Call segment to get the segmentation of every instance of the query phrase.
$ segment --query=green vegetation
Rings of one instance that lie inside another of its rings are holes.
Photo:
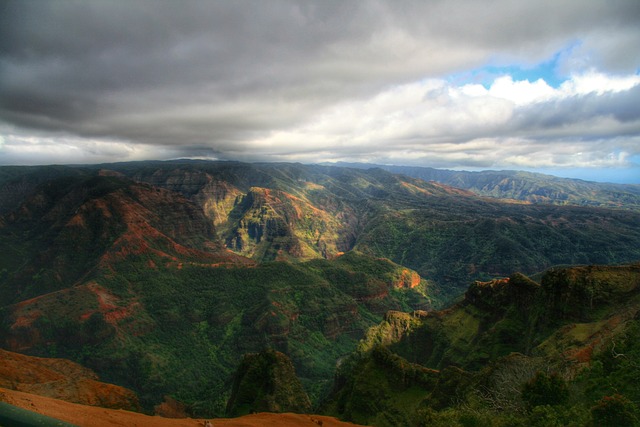
[[[624,186],[614,189],[598,184],[526,174],[503,173],[471,174],[463,180],[453,179],[445,183],[464,188],[470,176],[488,180],[481,187],[509,178],[518,181],[523,195],[529,191],[538,195],[535,200],[542,203],[555,201],[563,206],[520,204],[475,197],[470,193],[425,181],[438,179],[431,176],[412,175],[426,180],[393,175],[380,168],[367,170],[350,168],[291,164],[249,164],[233,162],[205,162],[182,161],[131,163],[111,166],[128,176],[182,193],[204,206],[221,202],[231,187],[244,198],[237,199],[227,221],[220,223],[221,236],[227,245],[258,260],[293,259],[330,255],[354,248],[377,257],[384,257],[414,270],[431,283],[430,295],[434,304],[444,306],[459,297],[470,282],[504,276],[516,271],[531,275],[556,265],[632,263],[640,258],[640,213],[570,205],[639,206],[640,194],[636,186]],[[622,198],[600,203],[588,201],[588,195],[598,198],[617,193]],[[264,189],[272,190],[271,197],[262,197]],[[554,190],[540,189],[545,182]],[[505,194],[498,197],[513,198],[517,196]],[[562,199],[562,194],[575,194]],[[237,246],[239,235],[242,244]]]
[[[639,290],[640,268],[634,265],[615,267],[583,267],[549,271],[539,286],[521,275],[513,275],[509,281],[500,280],[472,285],[462,302],[447,310],[416,316],[393,314],[368,332],[358,351],[341,365],[335,388],[323,407],[329,413],[358,423],[380,426],[569,426],[638,425],[638,359],[640,347],[638,314],[640,310]],[[597,302],[589,317],[589,328],[574,323],[576,314],[568,308],[581,304],[585,294],[585,287],[596,286],[587,296]]]
[[[227,415],[235,417],[257,412],[283,412],[308,413],[311,409],[311,403],[301,384],[296,376],[294,368],[289,358],[282,353],[271,350],[267,350],[260,353],[249,354],[245,355],[235,375],[231,396],[227,405]]]
[[[611,396],[604,396],[595,406],[591,408],[591,413],[594,425],[605,427],[631,427],[637,425],[639,421],[637,414],[638,412],[636,405],[624,396],[617,394]]]
[[[610,264],[640,259],[637,249],[628,247],[626,243],[640,238],[638,228],[624,232],[633,213],[617,212],[603,221],[604,212],[589,212],[583,208],[567,207],[561,208],[549,206],[535,208],[525,205],[503,204],[498,211],[490,204],[471,203],[463,199],[447,199],[446,204],[438,206],[443,200],[431,201],[431,205],[416,209],[394,211],[377,217],[369,223],[356,245],[358,250],[377,256],[383,256],[413,269],[436,285],[430,295],[441,303],[450,301],[462,292],[470,282],[508,275],[515,271],[532,274],[558,264]]]
[[[35,427],[39,426],[62,427],[74,427],[74,425],[34,412],[25,410],[21,408],[8,404],[4,402],[0,402],[0,425],[4,426],[21,427]]]
[[[65,226],[83,203],[117,193],[143,205],[128,189],[126,177],[181,194],[190,200],[164,196],[166,201],[145,207],[157,217],[151,224],[179,243],[201,246],[207,240],[225,244],[237,252],[259,261],[329,258],[353,248],[376,257],[384,257],[414,270],[429,281],[432,304],[442,307],[458,298],[471,282],[505,276],[517,271],[532,275],[555,265],[630,263],[640,258],[640,213],[587,207],[515,204],[479,198],[460,190],[389,173],[381,169],[367,170],[294,164],[252,164],[228,162],[173,161],[169,162],[136,162],[98,166],[111,169],[97,177],[98,168],[45,167],[41,168],[3,168],[0,172],[0,206],[26,204],[19,217],[8,214],[0,228],[0,237],[7,255],[0,260],[0,272],[23,264],[23,274],[15,281],[23,283],[35,278],[39,283],[22,297],[55,289],[78,280],[99,254],[109,248],[121,231],[115,218],[107,221],[92,206],[83,218],[92,225],[88,230]],[[216,228],[217,236],[202,223],[190,231],[177,226],[185,216],[195,217],[191,210],[178,207],[196,204]],[[90,246],[70,256],[67,246],[79,243]],[[557,195],[572,188],[568,183],[555,182]],[[524,175],[517,178],[523,180],[549,178]]]
[[[169,394],[199,416],[222,415],[231,396],[233,375],[245,354],[273,350],[287,355],[313,404],[319,404],[331,390],[337,365],[339,378],[325,406],[331,413],[378,425],[587,425],[608,410],[593,410],[605,396],[624,396],[613,400],[633,414],[638,403],[638,348],[639,266],[554,268],[532,280],[514,270],[529,275],[559,264],[613,264],[640,260],[640,213],[631,211],[569,206],[529,205],[480,198],[464,191],[375,169],[367,170],[306,165],[176,161],[102,165],[98,168],[0,168],[0,214],[0,339],[3,346],[39,355],[71,358],[92,368],[105,380],[134,389],[148,410]],[[559,392],[556,376],[567,384],[567,399],[535,400],[546,379]],[[438,313],[427,310],[455,300],[459,303]]]
[[[542,174],[517,171],[487,171],[477,172],[441,170],[431,168],[396,166],[379,166],[384,169],[394,173],[399,173],[429,181],[435,181],[452,186],[469,190],[479,195],[504,199],[512,199],[524,201],[531,203],[566,205],[610,207],[635,210],[640,210],[640,185],[630,185],[592,182],[575,179],[561,178]]]
[[[115,326],[106,322],[99,312],[81,321],[75,320],[86,310],[96,309],[95,297],[84,287],[65,293],[62,299],[50,295],[32,308],[43,314],[32,326],[44,340],[33,351],[39,354],[73,359],[97,371],[104,380],[124,385],[138,392],[142,403],[148,407],[158,403],[169,389],[176,399],[189,405],[195,413],[222,416],[231,387],[230,380],[243,354],[270,348],[289,354],[310,396],[316,401],[325,394],[330,386],[337,359],[355,350],[357,341],[368,327],[381,320],[381,311],[406,307],[406,300],[414,300],[423,305],[428,301],[412,289],[391,291],[399,266],[384,260],[376,261],[359,254],[350,254],[335,261],[315,261],[301,264],[265,263],[254,268],[236,267],[215,268],[186,264],[180,269],[162,265],[162,259],[155,259],[157,268],[147,269],[148,258],[130,258],[114,266],[118,274],[108,271],[94,276],[93,281],[108,290],[119,307],[132,307]],[[378,287],[367,288],[364,283],[380,283]],[[401,300],[397,295],[416,294]],[[342,280],[356,276],[354,280]]]
[[[545,405],[563,405],[568,401],[569,395],[569,391],[566,382],[556,373],[549,375],[539,371],[534,377],[524,384],[521,396],[527,407],[532,408]]]

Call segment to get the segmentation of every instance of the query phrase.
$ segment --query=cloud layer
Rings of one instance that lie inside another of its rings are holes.
[[[496,0],[492,2],[460,1],[398,2],[384,1],[343,2],[249,1],[225,2],[191,1],[91,1],[22,2],[4,1],[0,13],[0,163],[88,162],[190,156],[260,160],[363,160],[447,167],[627,167],[640,152],[639,69],[640,65],[640,4],[635,0],[618,0],[609,2]],[[533,68],[552,59],[555,75],[565,83],[553,88],[546,80],[522,80],[507,74],[494,76],[487,82],[459,81],[448,76],[489,67]]]

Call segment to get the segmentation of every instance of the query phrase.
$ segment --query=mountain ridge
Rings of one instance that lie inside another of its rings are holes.
[[[90,179],[97,174],[123,180],[132,179],[140,183],[178,193],[199,207],[213,227],[216,242],[258,262],[279,259],[330,258],[352,249],[387,258],[410,267],[432,282],[445,302],[462,293],[468,282],[507,275],[516,269],[530,275],[554,265],[627,262],[640,257],[636,242],[639,237],[636,214],[625,210],[580,206],[555,206],[543,204],[521,204],[477,196],[471,192],[390,173],[379,168],[367,170],[329,166],[290,164],[191,161],[139,162],[92,166],[84,169],[65,167],[25,168],[23,172],[11,167],[11,175],[23,182],[30,176],[37,183],[52,174],[61,179]],[[15,183],[10,178],[3,187],[13,187]],[[5,214],[0,223],[6,223],[9,217]]]
[[[634,379],[637,375],[637,365],[630,359],[640,351],[638,344],[640,301],[640,263],[626,266],[594,266],[553,269],[546,272],[540,284],[518,273],[508,278],[472,284],[461,302],[447,309],[428,313],[389,313],[381,324],[370,329],[356,352],[341,365],[331,397],[325,402],[324,412],[358,423],[382,426],[421,425],[465,425],[472,422],[487,425],[618,425],[597,421],[599,410],[609,402],[633,402],[640,398]],[[622,425],[634,425],[639,420],[631,403],[627,410],[631,413]],[[531,387],[549,387],[536,401],[529,393]],[[567,397],[554,399],[559,389]],[[609,411],[623,411],[612,406]]]
[[[512,199],[530,203],[605,207],[614,208],[640,210],[640,184],[622,184],[598,182],[572,178],[564,178],[538,173],[513,170],[459,171],[426,167],[412,166],[384,165],[360,163],[339,162],[335,165],[366,169],[371,168],[379,168],[394,173],[402,174],[427,181],[434,181],[471,191],[478,195],[503,199]]]
[[[416,323],[444,324],[443,331],[460,321],[463,328],[453,342],[437,341],[450,361],[462,356],[465,340],[477,340],[477,353],[464,363],[482,364],[509,346],[531,344],[535,337],[518,329],[525,320],[496,311],[488,321],[480,315],[485,293],[510,306],[513,290],[492,281],[509,276],[514,283],[530,283],[512,273],[534,274],[557,264],[620,264],[640,260],[640,212],[596,207],[513,203],[478,196],[468,191],[384,171],[296,164],[260,164],[180,161],[128,163],[77,168],[53,167],[1,170],[0,198],[12,205],[0,218],[0,345],[32,355],[66,357],[94,370],[105,380],[135,390],[145,411],[159,405],[167,395],[192,414],[223,415],[231,390],[231,379],[243,354],[272,349],[290,358],[301,383],[313,404],[318,404],[331,388],[336,366],[358,347],[370,327],[392,320],[395,338]],[[424,362],[405,348],[406,363],[381,348],[369,368],[390,367],[420,381],[406,384],[409,388],[431,381],[429,373],[407,363]],[[479,303],[466,302],[469,313],[454,315],[423,313],[461,297],[465,291]],[[488,332],[494,319],[499,333],[476,336],[463,330],[482,324]],[[562,332],[548,342],[551,347],[564,345],[573,335]],[[580,358],[587,357],[589,344],[575,349]],[[425,357],[440,361],[440,352],[424,352]],[[466,378],[465,374],[450,370],[451,378]],[[590,290],[599,295],[599,287],[586,284]],[[476,281],[492,285],[467,287]],[[567,294],[557,295],[560,306]],[[592,330],[595,326],[582,326],[578,330]]]

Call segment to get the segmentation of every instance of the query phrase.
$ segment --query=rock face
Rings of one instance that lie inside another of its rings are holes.
[[[637,295],[635,288],[626,291],[624,273],[615,293],[593,274],[584,289],[556,275],[549,288],[514,277],[486,283],[487,279],[516,271],[539,272],[548,264],[625,262],[640,258],[640,213],[599,209],[517,205],[483,199],[455,189],[378,171],[290,164],[271,165],[218,162],[146,162],[105,166],[111,171],[76,167],[49,179],[11,181],[0,201],[9,200],[11,206],[0,219],[0,346],[32,354],[69,357],[90,367],[104,377],[135,390],[147,410],[161,402],[164,395],[178,396],[190,408],[205,408],[200,414],[223,414],[231,378],[242,355],[272,347],[290,356],[303,383],[329,385],[336,362],[353,350],[366,331],[389,311],[427,310],[426,289],[437,299],[446,286],[482,279],[467,294],[464,307],[445,313],[410,317],[389,313],[382,338],[396,341],[394,351],[411,362],[437,367],[455,362],[467,366],[483,366],[489,360],[512,351],[532,351],[538,327],[529,320],[542,318],[534,299],[546,292],[555,314],[545,319],[556,323],[589,321],[612,301]],[[553,342],[586,342],[583,336],[601,327],[595,323],[558,334]],[[590,350],[582,345],[574,358],[588,361]],[[320,393],[319,388],[309,389],[314,400]],[[612,318],[612,322],[626,322],[627,316]],[[556,325],[544,323],[545,332]]]
[[[170,262],[179,258],[208,263],[237,261],[242,259],[224,249],[217,239],[213,225],[206,217],[199,206],[177,193],[135,182],[125,178],[99,175],[91,177],[68,177],[49,181],[37,188],[19,207],[4,218],[7,233],[2,236],[6,243],[5,259],[17,258],[22,266],[0,291],[1,301],[20,301],[70,286],[94,269],[131,256],[154,254]],[[18,239],[16,229],[22,234]]]
[[[117,409],[140,410],[140,406],[136,394],[131,390],[118,386],[101,382],[93,371],[69,360],[33,357],[7,351],[0,349],[0,387],[34,394],[86,405]]]
[[[295,231],[303,217],[300,201],[283,192],[254,187],[246,195],[239,198],[234,210],[230,213],[229,222],[230,233],[226,238],[227,246],[238,253],[264,260],[280,258],[287,256],[298,258],[305,258],[305,243],[303,239],[299,239]],[[307,259],[311,254],[306,254]]]
[[[369,330],[356,353],[343,361],[338,370],[334,390],[325,403],[327,412],[363,424],[384,426],[415,425],[424,417],[424,410],[435,411],[450,409],[471,396],[484,396],[489,408],[523,413],[526,403],[521,393],[524,385],[532,380],[538,372],[549,372],[568,382],[576,401],[582,401],[584,413],[604,394],[613,392],[636,398],[640,395],[636,384],[637,356],[640,352],[640,264],[615,266],[592,266],[551,269],[544,274],[540,284],[517,272],[506,278],[472,284],[461,302],[446,310],[408,313],[389,311],[379,325]],[[419,393],[410,387],[421,388]]]
[[[314,201],[314,194],[323,193],[324,187],[304,180],[297,171],[282,171],[282,182],[270,175],[274,172],[245,164],[228,163],[224,164],[211,164],[200,169],[193,169],[193,165],[185,165],[151,171],[142,170],[132,174],[132,178],[181,193],[202,207],[203,211],[216,227],[220,237],[231,250],[257,260],[330,258],[341,252],[351,248],[354,223],[358,222],[351,208],[340,205],[340,211],[336,213],[336,200],[332,197],[323,197]],[[296,186],[287,185],[277,188],[288,180],[292,180]]]
[[[245,355],[236,374],[231,397],[228,402],[227,413],[231,416],[240,416],[255,412],[283,412],[308,413],[311,409],[310,401],[295,373],[293,365],[288,357],[282,353],[272,350],[267,350],[260,353],[249,354]]]
[[[484,282],[477,281],[471,285],[465,294],[465,301],[478,307],[484,309],[498,311],[504,311],[507,306],[514,305],[521,309],[525,309],[533,303],[540,286],[535,282],[521,274],[515,273],[510,278],[495,279],[490,281]]]
[[[637,294],[640,287],[640,264],[628,266],[615,266],[611,267],[595,266],[576,267],[569,269],[553,269],[545,273],[542,283],[546,295],[548,295],[549,311],[553,313],[555,318],[566,320],[583,322],[592,320],[594,314],[608,306],[631,300]]]

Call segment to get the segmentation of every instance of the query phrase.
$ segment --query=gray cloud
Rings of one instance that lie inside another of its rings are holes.
[[[626,91],[602,94],[592,93],[572,96],[528,105],[517,110],[513,123],[505,129],[512,134],[516,132],[533,136],[542,135],[548,137],[549,132],[561,134],[569,128],[574,136],[578,136],[582,139],[609,137],[613,138],[625,135],[640,135],[640,84]],[[608,120],[609,124],[590,128],[584,125],[598,120],[603,121]],[[571,126],[580,126],[582,131],[571,130]]]
[[[172,155],[289,159],[362,158],[363,154],[379,151],[379,158],[396,159],[388,151],[399,150],[428,152],[435,162],[458,162],[456,166],[492,163],[485,157],[468,154],[454,156],[443,147],[441,156],[431,143],[463,144],[474,139],[512,135],[530,139],[615,137],[619,132],[637,136],[638,89],[618,94],[594,94],[520,107],[509,125],[467,124],[462,130],[442,125],[440,134],[427,141],[424,128],[408,129],[364,143],[345,140],[328,148],[309,139],[278,145],[272,135],[306,127],[342,104],[363,102],[392,87],[487,65],[534,65],[572,44],[579,43],[558,65],[565,74],[596,68],[604,72],[635,73],[640,65],[640,3],[635,0],[619,0],[610,2],[497,0],[492,2],[460,1],[376,1],[350,2],[245,1],[223,2],[197,1],[71,1],[31,2],[8,0],[0,8],[0,121],[5,123],[4,151],[0,143],[0,163],[12,161],[7,146],[17,146],[25,135],[63,137],[76,149],[69,151],[69,161],[75,161],[74,153],[86,150],[83,160],[113,156]],[[558,131],[597,117],[610,117],[615,121],[581,135],[557,135]],[[82,138],[116,143],[112,151],[83,142]],[[41,157],[56,144],[42,144]],[[346,138],[359,136],[341,131]]]

